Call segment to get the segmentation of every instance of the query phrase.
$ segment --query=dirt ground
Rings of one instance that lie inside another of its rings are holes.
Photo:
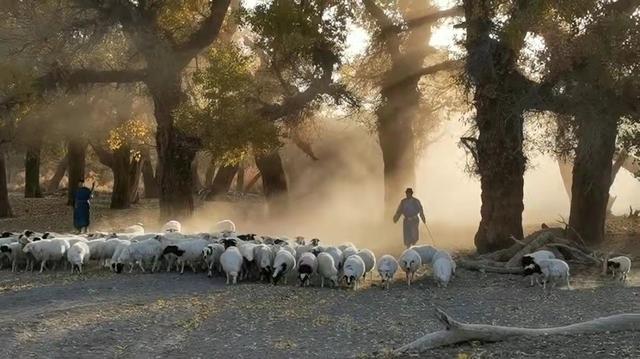
[[[541,288],[528,288],[528,281],[518,276],[488,274],[459,270],[456,278],[447,289],[437,289],[427,272],[409,289],[399,277],[389,292],[376,287],[377,277],[356,292],[340,289],[304,288],[253,283],[225,286],[222,278],[208,279],[204,273],[114,274],[94,266],[81,275],[60,271],[41,274],[0,271],[0,358],[160,358],[321,358],[386,357],[390,350],[428,333],[442,329],[432,313],[439,307],[460,321],[502,325],[536,327],[558,326],[624,312],[640,312],[640,272],[634,271],[628,284],[622,285],[585,270],[573,269],[572,290],[555,289],[544,293]],[[640,332],[630,333],[516,339],[500,343],[475,343],[438,349],[419,356],[425,358],[640,358]],[[24,201],[13,198],[17,218],[0,221],[1,230],[24,228],[66,230],[67,207],[49,205],[54,201],[64,202],[62,198]],[[95,214],[97,223],[118,224],[154,207],[149,203],[115,215],[107,210]]]

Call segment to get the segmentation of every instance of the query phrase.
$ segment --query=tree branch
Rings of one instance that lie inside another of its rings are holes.
[[[197,55],[201,51],[212,43],[217,37],[222,26],[230,5],[231,0],[212,0],[210,7],[210,14],[202,23],[199,29],[192,34],[187,41],[176,46],[176,51],[181,53],[182,57],[190,59]]]
[[[398,77],[384,85],[385,88],[391,88],[402,84],[408,81],[412,81],[420,78],[423,76],[428,75],[435,74],[441,71],[446,71],[450,70],[459,69],[464,66],[464,60],[448,60],[443,62],[433,65],[425,67],[412,74],[406,74],[408,76]]]
[[[377,24],[379,29],[380,29],[382,38],[386,45],[387,50],[394,61],[400,57],[400,39],[398,34],[401,30],[401,28],[393,22],[375,2],[374,0],[363,0],[363,3],[367,11],[373,18]]]
[[[405,22],[407,28],[410,29],[433,23],[439,20],[447,17],[464,16],[464,8],[461,6],[456,6],[449,9],[443,10],[433,13],[416,18],[411,19]]]
[[[98,158],[99,161],[104,165],[110,168],[112,168],[114,164],[114,158],[113,153],[112,153],[103,147],[99,145],[97,145],[91,142],[90,145],[94,151],[94,152]]]

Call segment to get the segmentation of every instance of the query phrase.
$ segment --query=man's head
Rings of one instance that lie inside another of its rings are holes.
[[[84,185],[84,179],[80,179],[78,182],[78,187],[83,187]]]
[[[405,191],[406,197],[409,198],[413,197],[413,192],[412,188],[407,188]]]

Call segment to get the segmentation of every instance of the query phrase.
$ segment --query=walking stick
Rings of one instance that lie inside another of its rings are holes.
[[[429,236],[431,238],[432,244],[435,247],[436,246],[434,237],[433,236],[431,232],[429,227],[425,221],[424,223],[426,228]]]

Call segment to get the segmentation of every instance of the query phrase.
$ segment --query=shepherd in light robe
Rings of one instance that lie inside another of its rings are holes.
[[[413,197],[413,191],[410,187],[405,190],[406,198],[402,199],[393,218],[394,224],[399,220],[400,216],[404,216],[403,223],[403,235],[405,247],[408,248],[417,243],[419,239],[419,228],[420,218],[426,225],[426,220],[421,203],[417,198]]]

